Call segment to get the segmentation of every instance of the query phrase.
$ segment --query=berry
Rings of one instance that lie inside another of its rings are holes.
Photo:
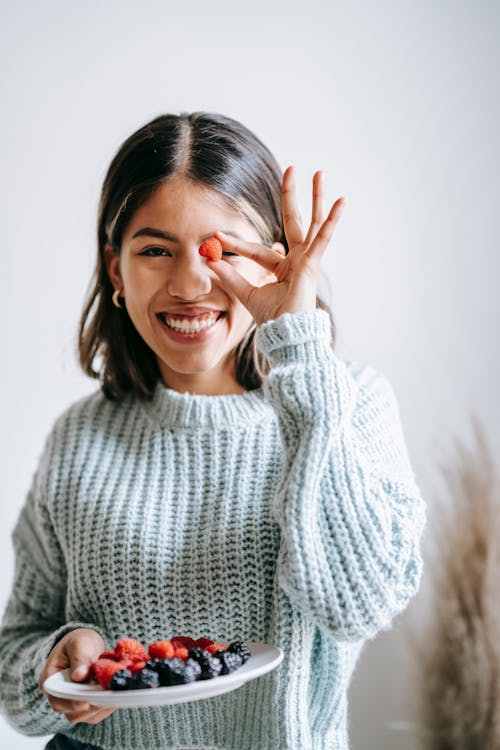
[[[210,679],[219,675],[222,669],[222,665],[218,658],[214,657],[207,651],[195,647],[189,650],[189,657],[194,660],[197,661],[201,668],[201,673],[198,677],[199,680]]]
[[[221,260],[222,256],[222,246],[219,240],[215,237],[211,237],[204,241],[199,248],[199,254],[207,258],[212,261],[217,261]]]
[[[205,650],[209,652],[209,653],[213,655],[217,655],[217,652],[221,652],[221,653],[226,651],[226,647],[221,643],[213,643],[210,645],[206,646]]]
[[[182,645],[177,645],[174,647],[174,651],[173,658],[177,658],[180,659],[184,661],[188,658],[188,648]]]
[[[160,683],[159,676],[156,671],[146,668],[145,668],[135,674],[133,678],[133,684],[130,685],[131,688],[136,689],[142,689],[159,687]]]
[[[134,679],[131,672],[127,669],[121,669],[114,673],[111,678],[109,682],[109,689],[114,690],[125,690],[129,689],[134,686]]]
[[[104,689],[108,689],[110,680],[115,673],[126,668],[124,663],[119,662],[108,659],[98,659],[92,664],[91,669],[93,675],[97,681]]]
[[[198,669],[186,661],[176,658],[171,659],[155,659],[151,668],[158,676],[160,686],[167,686],[183,684],[194,681],[201,670],[197,664]]]
[[[153,659],[158,658],[169,659],[174,657],[174,653],[175,649],[171,641],[164,640],[162,641],[158,641],[149,645],[148,650],[149,657]]]
[[[109,659],[117,661],[116,660],[116,655],[114,651],[115,650],[107,650],[109,651],[105,651],[100,654],[99,653],[98,659]]]
[[[195,679],[199,679],[202,671],[199,662],[189,657],[184,663],[187,670],[189,669],[194,673]]]
[[[241,656],[237,653],[227,651],[223,652],[217,657],[222,664],[221,675],[226,675],[234,671],[242,666],[243,662]]]
[[[147,656],[141,643],[134,639],[124,637],[117,642],[114,651],[115,655],[119,660],[132,663],[136,661],[147,661]]]
[[[239,654],[242,659],[243,664],[251,657],[251,653],[247,645],[243,642],[233,642],[226,648],[230,652]]]
[[[202,637],[195,640],[194,647],[195,647],[203,649],[207,649],[207,646],[213,645],[214,641],[207,638]]]
[[[139,672],[143,669],[145,668],[147,663],[144,661],[137,661],[128,665],[128,670],[133,674],[135,674]]]
[[[175,636],[170,639],[174,647],[180,645],[184,646],[189,649],[195,646],[195,641],[192,637],[185,636],[179,635],[181,636]]]

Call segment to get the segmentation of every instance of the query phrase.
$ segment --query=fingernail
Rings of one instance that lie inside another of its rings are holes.
[[[77,679],[84,676],[85,675],[87,671],[87,667],[83,666],[85,665],[81,665],[75,669],[72,674],[72,679]]]

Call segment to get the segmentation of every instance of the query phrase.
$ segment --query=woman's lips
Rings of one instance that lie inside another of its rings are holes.
[[[210,339],[214,334],[216,330],[220,327],[222,321],[225,316],[225,312],[220,312],[220,313],[216,320],[212,325],[197,332],[191,333],[185,333],[177,330],[167,325],[163,318],[163,314],[158,314],[157,317],[161,324],[163,329],[172,340],[181,343],[196,343],[203,342]]]

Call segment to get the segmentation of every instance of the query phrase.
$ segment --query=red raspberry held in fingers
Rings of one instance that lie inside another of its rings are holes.
[[[92,674],[100,685],[105,689],[109,689],[109,683],[114,673],[127,667],[125,664],[121,662],[108,659],[99,659],[91,665],[91,670]]]
[[[212,643],[205,648],[206,651],[213,655],[218,651],[226,651],[227,649],[225,645],[221,643]]]
[[[199,248],[199,252],[202,256],[206,257],[212,261],[217,261],[221,260],[222,256],[222,246],[219,240],[215,237],[211,237],[204,241]]]
[[[174,652],[175,650],[174,645],[172,642],[164,640],[165,641],[158,641],[149,645],[148,650],[149,655],[152,659],[156,658],[169,659],[174,657]]]
[[[147,661],[147,655],[142,644],[135,639],[124,637],[117,642],[114,649],[115,657],[124,662]]]

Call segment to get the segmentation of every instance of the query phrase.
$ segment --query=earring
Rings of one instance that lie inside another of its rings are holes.
[[[118,300],[121,290],[117,289],[113,292],[112,298],[113,304],[118,308],[123,308],[123,307]]]

